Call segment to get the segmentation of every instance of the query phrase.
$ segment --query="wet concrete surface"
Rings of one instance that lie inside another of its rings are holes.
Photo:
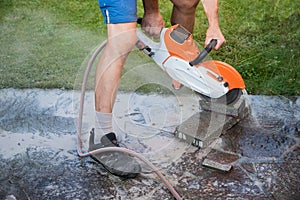
[[[199,149],[183,142],[174,137],[173,133],[177,127],[191,116],[200,111],[195,97],[185,98],[177,97],[167,97],[162,95],[118,94],[115,110],[115,123],[122,136],[120,141],[136,151],[141,153],[157,166],[184,199],[300,199],[300,97],[289,98],[274,96],[247,96],[253,112],[246,118],[230,129],[217,140],[212,147],[216,150],[224,153],[224,161],[227,153],[236,158],[232,168],[229,172],[224,172],[202,166],[203,159],[209,154],[207,148]],[[90,158],[78,158],[76,150],[77,115],[79,104],[79,92],[60,90],[43,90],[37,89],[23,90],[5,89],[0,91],[0,186],[0,199],[174,199],[153,173],[143,173],[136,179],[124,180],[109,174]],[[84,148],[87,148],[88,131],[93,125],[93,93],[87,92],[83,131]],[[143,171],[147,172],[146,165]]]

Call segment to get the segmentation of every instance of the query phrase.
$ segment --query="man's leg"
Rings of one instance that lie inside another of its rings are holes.
[[[186,28],[188,31],[192,33],[193,31],[194,26],[196,9],[199,2],[199,0],[171,0],[173,4],[173,7],[171,19],[171,23],[172,25],[177,24],[179,24]],[[178,82],[174,80],[172,82],[173,89],[179,89],[181,88],[181,84]]]
[[[173,3],[173,9],[171,19],[172,26],[174,24],[179,24],[183,26],[189,31],[192,33],[193,31],[194,26],[196,9],[199,2],[199,0],[171,0]]]
[[[135,29],[136,31],[136,23],[107,24],[108,32],[108,41],[103,53],[100,58],[97,66],[95,78],[95,101],[96,111],[101,112],[107,113],[111,113],[113,108],[115,97],[117,91],[120,78],[124,63],[128,54],[134,46],[137,39]]]
[[[108,32],[108,41],[103,53],[100,58],[97,67],[95,77],[95,108],[96,112],[95,121],[96,123],[95,128],[96,138],[101,137],[109,132],[113,132],[112,125],[112,112],[120,78],[124,63],[128,54],[133,47],[136,41],[136,23],[132,22],[133,23],[107,24]]]
[[[107,24],[108,36],[107,44],[98,62],[95,77],[95,99],[96,121],[95,128],[91,132],[89,151],[105,147],[119,147],[115,133],[113,132],[112,123],[112,112],[120,78],[124,63],[129,53],[135,45],[137,39],[136,34],[136,23],[134,22],[127,23]],[[96,159],[101,164],[112,174],[126,178],[135,178],[140,172],[140,166],[134,159],[125,153],[114,152],[105,153],[92,155],[92,158]],[[97,139],[95,141],[95,135]]]

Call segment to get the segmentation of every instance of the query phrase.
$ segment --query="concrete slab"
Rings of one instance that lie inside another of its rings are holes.
[[[175,132],[175,136],[183,140],[200,148],[206,148],[213,141],[220,137],[221,135],[226,133],[226,131],[242,120],[246,117],[251,113],[251,108],[249,103],[245,95],[242,95],[240,99],[236,102],[230,105],[225,104],[211,101],[200,100],[200,107],[202,110],[195,114],[178,126]]]
[[[239,156],[235,154],[233,154],[229,152],[219,151],[215,149],[212,149],[209,153],[204,160],[202,164],[203,166],[210,167],[214,169],[218,169],[222,171],[228,172],[238,160],[239,158]]]
[[[199,100],[200,108],[205,111],[210,111],[212,112],[224,114],[229,116],[243,118],[243,114],[246,113],[246,115],[250,113],[246,112],[245,113],[245,109],[249,108],[249,102],[247,102],[247,97],[246,93],[244,92],[245,94],[241,95],[236,101],[228,105],[226,103],[225,99],[222,101],[216,101],[212,99],[209,100],[205,99],[201,99],[201,95]]]

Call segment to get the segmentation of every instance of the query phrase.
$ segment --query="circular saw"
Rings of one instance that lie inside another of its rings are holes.
[[[137,27],[137,34],[138,40],[136,44],[137,47],[153,59],[155,63],[159,65],[173,80],[173,87],[176,89],[183,85],[195,91],[205,98],[208,99],[220,100],[225,98],[227,105],[239,99],[245,87],[244,81],[238,71],[230,65],[221,61],[213,60],[204,61],[204,59],[214,47],[217,43],[217,40],[213,39],[204,49],[201,53],[192,38],[192,34],[181,25],[177,24],[168,28],[164,28],[161,30],[159,42],[156,42],[152,40],[139,29]]]

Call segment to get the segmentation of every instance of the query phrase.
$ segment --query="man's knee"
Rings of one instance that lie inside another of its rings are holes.
[[[108,42],[108,46],[111,48],[113,48],[114,52],[118,52],[120,54],[125,54],[130,52],[134,46],[137,40],[137,38],[135,28],[135,24],[131,25],[127,24],[122,24],[116,25],[118,24],[114,25],[109,25],[109,31]]]
[[[200,0],[171,0],[171,1],[174,5],[175,6],[179,8],[180,9],[188,10],[189,9],[195,9],[197,6]]]

